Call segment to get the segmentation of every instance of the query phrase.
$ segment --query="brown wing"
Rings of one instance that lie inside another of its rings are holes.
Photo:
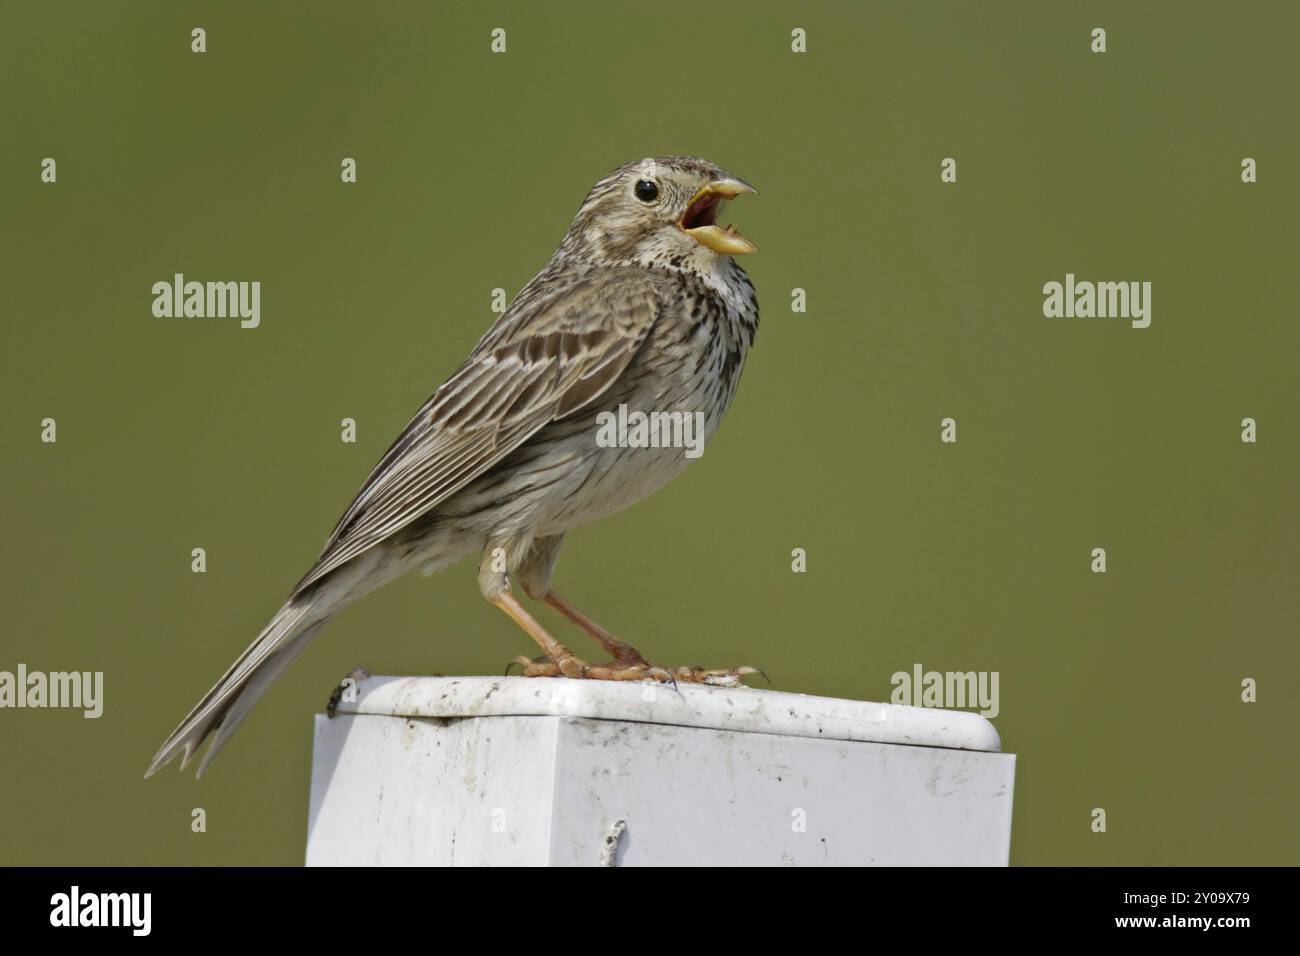
[[[547,297],[519,297],[528,304],[511,309],[485,335],[464,365],[427,401],[378,464],[337,525],[316,564],[295,588],[294,595],[423,515],[507,456],[546,424],[581,408],[603,393],[623,372],[660,313],[660,299],[650,278],[615,270],[587,276]]]

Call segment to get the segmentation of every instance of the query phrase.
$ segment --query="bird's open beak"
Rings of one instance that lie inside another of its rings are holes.
[[[756,189],[743,181],[735,178],[724,178],[708,183],[697,192],[679,221],[679,227],[699,243],[721,254],[733,255],[757,252],[757,246],[742,236],[730,225],[724,228],[716,224],[717,212],[724,201],[746,193],[757,193]]]

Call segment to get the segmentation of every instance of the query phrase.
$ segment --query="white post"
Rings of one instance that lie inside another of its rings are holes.
[[[306,863],[316,865],[1003,865],[1008,862],[1015,757],[1000,752],[1000,739],[988,720],[971,713],[844,700],[753,689],[510,677],[370,678],[360,681],[356,701],[343,700],[335,717],[317,716]]]

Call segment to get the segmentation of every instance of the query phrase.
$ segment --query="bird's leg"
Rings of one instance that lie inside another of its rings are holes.
[[[593,637],[615,660],[640,663],[645,663],[645,659],[636,648],[622,641],[567,600],[551,589],[544,595],[543,600]]]
[[[513,621],[542,647],[546,657],[559,675],[570,677],[584,677],[590,666],[576,656],[547,632],[519,603],[508,590],[504,590],[488,600],[506,613]]]
[[[646,662],[633,650],[610,636],[613,641],[636,656],[618,656],[608,664],[594,665],[581,660],[551,636],[514,598],[509,591],[504,591],[489,600],[507,614],[544,649],[545,655],[535,660],[520,656],[514,660],[523,666],[525,677],[553,677],[558,676],[604,680],[637,681],[648,678],[663,681],[671,681],[673,677],[664,670]]]
[[[612,679],[638,679],[649,677],[654,679],[725,686],[740,686],[743,675],[757,673],[762,674],[761,670],[750,666],[722,669],[709,669],[687,666],[665,669],[648,662],[636,648],[618,638],[553,590],[549,590],[541,597],[545,602],[593,637],[614,659],[611,663],[613,668],[635,676],[618,677]]]
[[[578,658],[549,634],[518,602],[507,590],[489,600],[507,614],[544,649],[545,655],[535,660],[520,656],[514,660],[523,666],[525,677],[563,677],[632,681],[652,678],[666,680],[670,679],[666,673],[643,662],[618,660],[606,665],[592,665]]]
[[[525,665],[525,676],[561,676],[578,678],[589,676],[592,669],[591,665],[577,657],[566,647],[554,638],[512,595],[507,569],[520,563],[520,553],[527,554],[533,544],[527,539],[505,537],[490,539],[485,546],[479,572],[479,588],[485,599],[505,612],[518,626],[541,646],[544,656],[535,662],[522,657],[515,660]]]
[[[646,660],[637,649],[617,637],[550,588],[550,578],[564,536],[555,535],[531,540],[518,561],[518,580],[531,598],[545,602],[593,637],[613,658],[601,666],[581,663],[581,668],[574,668],[572,655],[552,638],[515,602],[516,611],[502,607],[547,651],[546,656],[537,659],[515,658],[523,666],[525,676],[578,676],[592,679],[677,681],[739,687],[742,675],[762,672],[750,667],[711,670],[697,667],[662,668]],[[481,571],[480,584],[489,600],[497,604],[497,595],[506,587],[502,578],[492,574],[487,557]],[[552,642],[569,656],[569,661],[553,656],[547,642]]]

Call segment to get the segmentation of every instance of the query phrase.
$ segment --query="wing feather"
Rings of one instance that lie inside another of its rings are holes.
[[[516,305],[484,336],[467,361],[421,408],[380,461],[335,528],[315,566],[294,589],[294,595],[420,517],[493,467],[548,423],[582,409],[605,391],[625,370],[659,315],[661,295],[650,278],[617,269],[587,276],[544,298],[521,293]]]

